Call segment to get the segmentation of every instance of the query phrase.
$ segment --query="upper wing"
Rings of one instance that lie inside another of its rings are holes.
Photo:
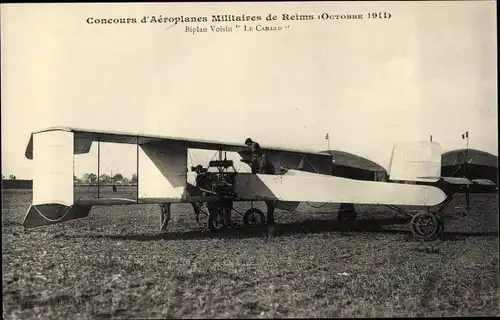
[[[238,152],[244,161],[249,159],[248,147],[243,144],[228,143],[226,142],[195,139],[189,139],[177,137],[153,135],[138,134],[118,132],[100,131],[63,127],[55,127],[32,133],[25,154],[28,159],[33,159],[33,134],[51,131],[60,131],[73,132],[74,136],[74,154],[84,154],[89,152],[92,144],[95,141],[114,143],[121,143],[145,145],[152,143],[159,142],[163,145],[171,144],[177,146],[193,149],[218,150],[233,152]],[[262,145],[262,150],[268,153],[269,157],[274,164],[287,168],[298,169],[302,169],[308,171],[322,173],[331,173],[332,159],[331,154],[304,150],[298,150],[285,148],[273,147]]]

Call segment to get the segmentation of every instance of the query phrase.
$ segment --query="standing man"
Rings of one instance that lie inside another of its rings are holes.
[[[275,174],[275,169],[273,164],[268,158],[266,153],[261,150],[260,146],[257,142],[253,142],[251,138],[247,138],[245,143],[250,149],[252,156],[252,173],[267,174]],[[267,208],[268,239],[271,239],[274,235],[274,217],[275,201],[265,201]]]

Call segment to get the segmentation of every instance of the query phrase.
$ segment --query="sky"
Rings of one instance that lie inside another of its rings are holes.
[[[496,32],[495,2],[491,1],[431,2],[207,3],[111,4],[1,4],[1,67],[2,175],[30,179],[33,174],[33,163],[23,155],[31,133],[47,127],[58,126],[216,140],[241,143],[249,136],[263,145],[313,150],[327,150],[326,132],[330,134],[330,148],[360,155],[387,168],[394,144],[403,141],[428,140],[430,135],[445,151],[466,147],[461,134],[469,130],[469,147],[498,155]],[[87,24],[87,18],[140,18],[144,16],[209,16],[213,14],[277,15],[314,14],[314,20],[207,23]],[[129,177],[136,171],[134,146],[101,146],[101,172],[120,173]],[[95,145],[89,155],[75,156],[75,175],[97,169]],[[227,25],[233,28],[232,32],[188,33],[185,26]],[[334,20],[317,19],[320,14],[363,14],[364,19]],[[284,30],[275,32],[241,31],[244,26],[266,25],[281,26]],[[190,152],[192,164],[209,161],[213,153]],[[368,19],[369,12],[389,12],[391,19]]]

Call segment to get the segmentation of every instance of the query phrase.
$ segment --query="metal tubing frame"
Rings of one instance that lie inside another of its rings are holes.
[[[139,138],[137,135],[136,140],[136,168],[137,182],[136,198],[136,202],[139,203]]]
[[[100,196],[100,182],[99,184],[100,176],[100,138],[97,142],[98,147],[97,164],[97,197],[99,200]]]
[[[383,205],[386,207],[399,214],[404,215],[409,217],[413,217],[414,216],[405,210],[395,205]]]
[[[469,186],[467,185],[462,185],[459,189],[459,190],[448,196],[446,200],[440,205],[436,213],[434,214],[437,216],[441,213],[454,198],[456,194],[457,194],[462,190],[467,187]]]

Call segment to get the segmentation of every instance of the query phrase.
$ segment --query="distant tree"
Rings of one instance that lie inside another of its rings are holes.
[[[124,185],[128,185],[129,183],[129,179],[126,177],[124,177],[123,180],[122,179]]]
[[[135,173],[132,175],[131,182],[136,184],[138,180],[137,174]]]
[[[119,181],[123,181],[124,178],[123,177],[119,172],[117,175],[116,173],[113,177],[113,181],[115,182]]]
[[[16,177],[16,176],[11,174],[9,177],[9,179],[14,180],[18,179]]]
[[[85,173],[83,177],[83,181],[87,184],[95,184],[97,181],[97,175],[93,173]]]
[[[105,184],[107,184],[112,183],[112,179],[109,175],[105,174],[102,174],[99,178],[100,183]]]

